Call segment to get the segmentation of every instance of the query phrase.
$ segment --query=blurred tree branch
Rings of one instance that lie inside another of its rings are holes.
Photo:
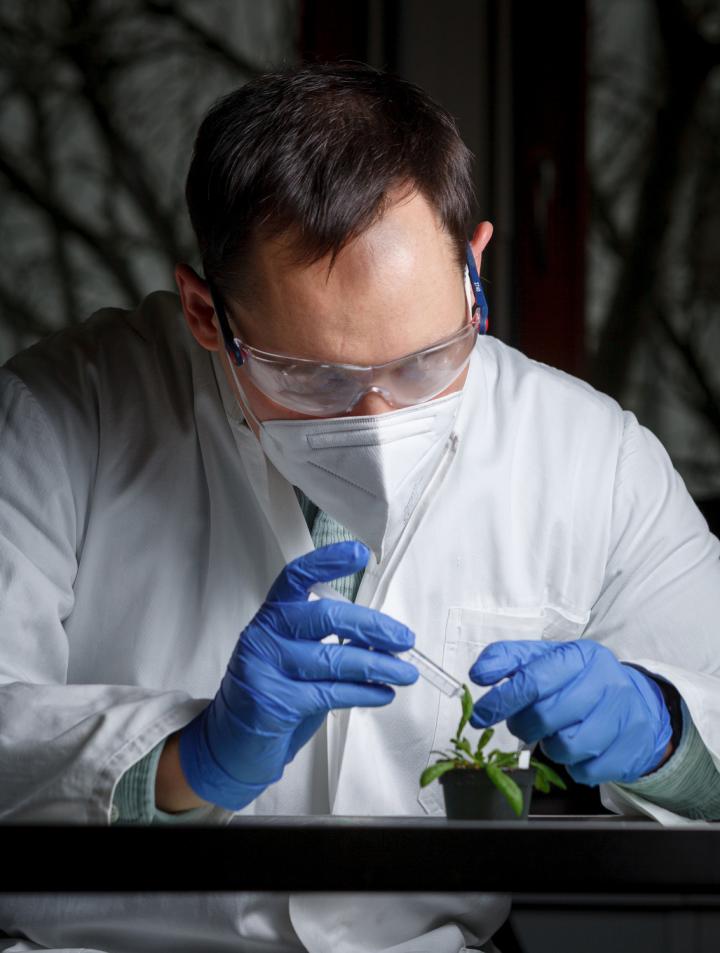
[[[716,389],[693,338],[690,334],[684,335],[678,332],[662,307],[656,303],[654,310],[655,319],[672,346],[673,351],[682,359],[688,373],[686,379],[690,380],[695,390],[695,396],[689,395],[686,399],[690,401],[696,412],[704,418],[711,428],[720,433],[720,390]]]
[[[260,75],[264,70],[262,66],[252,63],[229,46],[220,36],[212,34],[195,18],[188,15],[181,5],[170,0],[145,0],[145,8],[151,13],[161,17],[169,17],[175,22],[181,24],[190,36],[204,44],[208,52],[220,56],[234,70],[249,77]]]
[[[43,0],[42,4],[5,0],[0,6],[0,190],[9,198],[0,204],[0,232],[6,245],[0,264],[0,322],[10,334],[0,338],[3,347],[47,333],[87,317],[88,305],[134,306],[151,289],[172,286],[173,265],[194,256],[195,245],[183,200],[182,184],[199,119],[212,101],[273,64],[253,62],[254,51],[274,49],[278,62],[295,55],[292,41],[298,0],[217,0],[201,9],[193,0]]]
[[[617,222],[607,195],[607,191],[599,187],[596,183],[591,181],[589,185],[590,205],[591,213],[596,224],[600,231],[606,246],[614,255],[621,259],[627,255],[628,241]]]
[[[45,213],[53,227],[72,233],[83,242],[91,253],[97,256],[99,260],[113,275],[120,286],[136,301],[140,295],[140,290],[125,259],[117,253],[110,237],[91,229],[57,200],[39,183],[33,182],[15,165],[6,156],[0,155],[0,173],[15,192],[28,198],[34,207]]]
[[[73,278],[73,271],[63,231],[56,217],[50,215],[51,229],[51,239],[55,279],[60,290],[64,308],[64,317],[67,324],[76,323],[80,318],[78,311],[78,301]],[[34,123],[34,151],[37,156],[44,180],[44,186],[50,199],[57,205],[56,171],[52,159],[52,144],[42,102],[35,89],[31,88],[27,92],[31,113]]]
[[[628,379],[628,372],[645,329],[656,315],[653,300],[653,290],[657,283],[662,252],[682,175],[684,155],[695,106],[711,69],[720,63],[720,42],[707,40],[702,36],[681,0],[654,0],[665,70],[665,94],[655,114],[651,155],[639,191],[637,213],[628,234],[621,236],[609,211],[609,204],[598,193],[593,196],[593,207],[600,212],[600,219],[605,235],[610,237],[622,258],[620,274],[603,323],[591,372],[592,383],[599,389],[621,399]]]
[[[19,296],[0,283],[0,307],[2,311],[3,322],[21,335],[30,334],[42,337],[52,332],[54,328],[39,316],[29,304],[26,298]]]
[[[88,11],[94,6],[86,0],[70,0],[71,18],[66,41],[60,48],[77,70],[81,79],[81,93],[100,132],[100,139],[106,152],[108,161],[120,180],[125,184],[128,193],[155,232],[161,249],[167,257],[170,267],[183,258],[185,250],[177,240],[173,218],[161,206],[147,175],[145,158],[133,145],[118,123],[113,120],[114,112],[107,91],[112,74],[107,65],[109,61],[102,46],[103,31],[88,21]],[[86,32],[90,32],[95,38],[95,43],[87,43]]]

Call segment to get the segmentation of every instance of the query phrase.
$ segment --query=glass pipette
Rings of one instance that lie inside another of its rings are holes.
[[[399,654],[416,666],[420,674],[441,692],[451,698],[460,695],[463,690],[463,684],[456,679],[419,650],[414,647]],[[345,602],[352,602],[328,583],[317,582],[310,586],[310,591],[319,597],[334,599]]]

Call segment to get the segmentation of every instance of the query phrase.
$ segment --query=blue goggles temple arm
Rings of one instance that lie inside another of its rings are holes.
[[[213,282],[206,278],[206,280],[211,296],[216,314],[218,318],[226,349],[233,358],[238,367],[242,366],[244,360],[240,348],[236,343],[231,331],[224,307],[220,296]]]
[[[489,325],[488,314],[488,307],[479,275],[477,269],[472,249],[469,243],[466,243],[466,258],[470,280],[474,295],[477,309],[479,309],[481,317],[479,329],[479,334],[486,334]]]

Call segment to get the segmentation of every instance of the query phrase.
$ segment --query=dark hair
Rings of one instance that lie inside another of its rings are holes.
[[[464,265],[466,236],[473,198],[471,167],[472,155],[462,141],[453,117],[418,87],[395,76],[360,63],[304,65],[261,76],[215,102],[199,127],[186,185],[186,199],[207,279],[224,294],[242,298],[242,260],[254,238],[276,236],[293,227],[298,237],[298,262],[314,262],[331,252],[331,262],[346,243],[369,227],[385,210],[389,191],[399,186],[419,191],[434,208],[456,246],[458,265]]]

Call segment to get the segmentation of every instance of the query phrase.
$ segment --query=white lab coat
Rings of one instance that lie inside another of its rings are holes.
[[[218,361],[191,338],[175,295],[158,291],[132,313],[110,309],[15,356],[0,373],[0,821],[109,823],[112,792],[122,773],[163,738],[189,721],[214,696],[236,641],[284,564],[313,546],[292,487],[269,463],[241,417]],[[415,630],[417,646],[463,680],[484,644],[504,638],[572,639],[588,635],[677,685],[699,732],[720,767],[720,549],[657,439],[609,397],[490,338],[480,338],[473,353],[452,444],[386,565],[369,562],[356,600],[395,616]],[[507,899],[480,894],[449,897],[210,894],[184,897],[0,897],[0,929],[51,949],[90,948],[116,953],[164,950],[204,953],[230,949],[283,953],[305,947],[313,953],[422,950],[450,953],[491,935],[506,915]],[[333,714],[285,772],[244,814],[434,815],[444,813],[439,784],[419,791],[418,776],[453,732],[458,707],[421,680],[385,707]],[[604,802],[621,812],[640,812],[668,821],[682,819],[656,806],[605,785]],[[217,807],[207,822],[228,824],[234,815]],[[499,739],[514,748],[516,740],[501,725]]]

